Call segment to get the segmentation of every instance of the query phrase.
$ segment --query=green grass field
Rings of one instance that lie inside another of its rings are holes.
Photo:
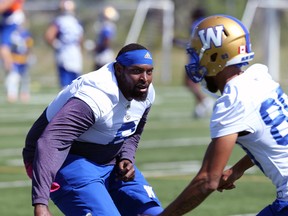
[[[155,104],[152,110],[137,153],[137,164],[154,188],[164,207],[168,205],[182,190],[194,176],[200,165],[204,152],[209,141],[208,119],[196,120],[192,119],[193,98],[187,90],[182,87],[156,87],[157,95]],[[31,205],[31,189],[30,182],[25,173],[22,162],[21,153],[26,133],[33,122],[39,115],[47,104],[56,95],[57,89],[51,89],[47,91],[33,92],[32,101],[28,104],[19,103],[11,105],[6,103],[4,94],[0,93],[0,204],[0,216],[6,216],[10,215],[17,216],[28,216],[34,214]],[[211,216],[254,215],[266,205],[274,200],[274,189],[268,180],[257,169],[253,169],[239,181],[236,189],[222,193],[216,192],[209,197],[206,201],[195,210],[186,215]],[[230,162],[230,165],[243,155],[242,149],[236,147]],[[51,202],[50,208],[55,216],[62,215]]]

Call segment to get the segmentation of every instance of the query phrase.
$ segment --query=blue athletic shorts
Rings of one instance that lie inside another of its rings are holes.
[[[71,71],[66,70],[64,67],[60,66],[58,66],[59,79],[61,87],[63,88],[68,85],[72,83],[71,82],[75,79],[78,78],[79,74],[80,73],[78,73]]]
[[[21,75],[25,74],[28,70],[28,64],[13,64],[12,66],[12,70],[16,72]]]
[[[287,216],[288,214],[288,202],[282,201],[276,199],[272,204],[267,206],[260,212],[255,216]]]
[[[79,216],[83,215],[102,216],[135,216],[140,213],[146,212],[147,208],[153,209],[152,213],[159,214],[163,209],[160,202],[156,196],[153,190],[139,170],[135,166],[135,179],[129,182],[117,181],[115,177],[114,165],[104,166],[96,164],[82,157],[70,154],[69,154],[64,164],[57,174],[55,181],[60,185],[60,189],[50,194],[52,200],[66,216]]]

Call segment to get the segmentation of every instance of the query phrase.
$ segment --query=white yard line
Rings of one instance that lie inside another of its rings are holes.
[[[27,180],[26,181],[22,181],[18,180],[20,181],[3,182],[0,182],[0,189],[8,188],[12,188],[25,187],[31,186],[31,181]]]
[[[147,140],[140,141],[139,148],[146,148],[173,147],[189,146],[202,145],[208,145],[211,138],[207,137],[190,137],[192,138],[188,138],[166,139],[168,140],[163,139],[159,140],[151,140],[147,141]],[[6,149],[1,149],[0,153],[0,157],[18,156],[17,155],[21,156],[22,152],[22,148],[8,148]]]
[[[152,140],[148,141],[146,140],[140,141],[139,148],[146,148],[173,147],[189,146],[202,145],[208,145],[210,140],[210,138],[208,137],[192,137],[190,138],[182,138],[170,139],[164,140],[166,139],[156,140]]]
[[[1,149],[0,153],[0,157],[2,158],[4,157],[17,156],[21,156],[22,152],[22,148],[9,148],[5,149]]]
[[[0,154],[1,159],[3,157],[8,157],[20,155],[21,157],[22,152],[22,148],[9,148],[5,149],[1,149]]]

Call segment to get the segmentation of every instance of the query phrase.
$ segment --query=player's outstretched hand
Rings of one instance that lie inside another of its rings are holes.
[[[135,171],[134,166],[131,162],[130,160],[124,159],[125,160],[121,160],[118,164],[118,168],[116,173],[117,179],[117,180],[121,180],[125,182],[134,180],[135,175]]]
[[[241,177],[243,173],[242,174],[238,173],[234,170],[231,168],[226,170],[225,170],[222,175],[219,185],[217,189],[220,193],[221,192],[224,190],[230,190],[235,188],[236,187],[234,183],[235,181]]]
[[[52,216],[52,215],[49,210],[48,208],[49,207],[43,204],[36,204],[34,207],[34,216]]]

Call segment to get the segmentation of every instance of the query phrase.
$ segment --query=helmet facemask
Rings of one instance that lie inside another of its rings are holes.
[[[207,69],[203,66],[200,65],[200,59],[195,49],[191,48],[187,48],[187,52],[190,56],[190,63],[185,65],[185,69],[188,76],[193,82],[197,83],[201,82],[207,73]]]

